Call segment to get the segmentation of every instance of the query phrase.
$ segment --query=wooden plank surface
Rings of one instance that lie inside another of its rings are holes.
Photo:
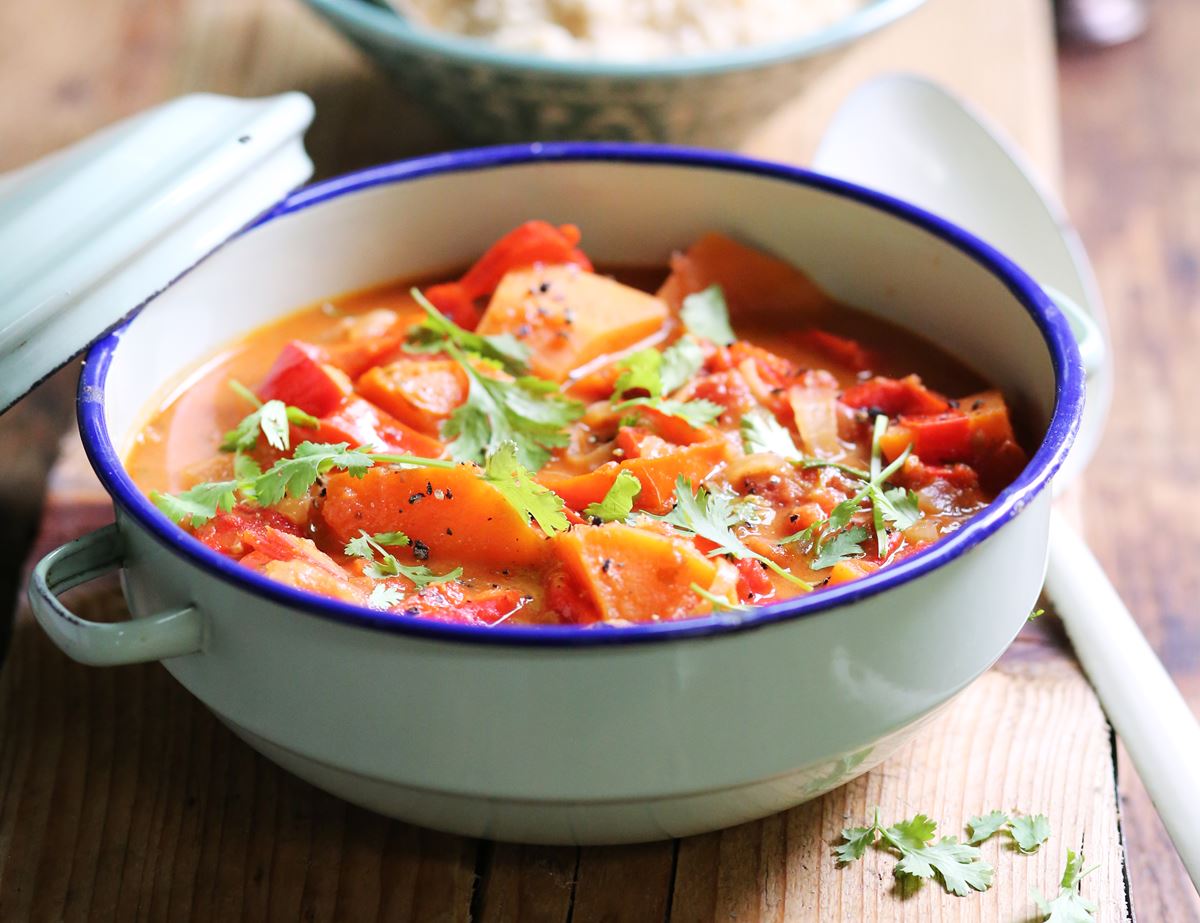
[[[157,667],[91,670],[65,662],[22,615],[0,684],[0,919],[659,919],[1016,920],[1031,917],[1028,884],[1051,891],[1066,844],[1082,844],[1101,865],[1085,892],[1102,903],[1102,921],[1125,918],[1108,731],[1093,697],[1049,627],[1040,625],[905,752],[851,786],[774,819],[675,844],[608,850],[539,849],[479,843],[421,831],[349,807],[285,775],[233,738]],[[0,7],[0,86],[21,86],[0,100],[0,169],[10,168],[160,99],[199,88],[254,96],[298,87],[315,97],[319,114],[307,142],[322,175],[449,144],[446,137],[295,3],[282,0],[73,3]],[[1194,318],[1196,231],[1184,208],[1125,190],[1122,205],[1143,207],[1135,230],[1105,212],[1103,195],[1124,164],[1159,164],[1153,191],[1165,188],[1167,160],[1196,164],[1179,119],[1188,101],[1163,102],[1151,88],[1173,74],[1188,75],[1185,35],[1200,36],[1183,0],[1160,5],[1182,28],[1157,30],[1154,49],[1124,56],[1143,75],[1132,91],[1105,59],[1069,63],[1064,109],[1078,108],[1078,157],[1098,168],[1069,173],[1071,199],[1084,198],[1082,224],[1112,244],[1099,258],[1106,290],[1136,274],[1130,305],[1152,294],[1168,297],[1174,322]],[[1048,12],[1041,0],[932,0],[925,9],[837,64],[825,82],[748,139],[748,151],[803,162],[842,94],[869,73],[899,67],[929,73],[961,92],[1007,127],[1049,177],[1057,175],[1058,144]],[[834,870],[829,845],[844,822],[860,822],[875,803],[890,817],[924,810],[951,826],[986,808],[1016,806],[1051,814],[1056,836],[1038,857],[1021,858],[989,844],[999,883],[990,893],[957,900],[929,887],[907,902],[890,893],[890,863],[875,855],[849,870]],[[1147,852],[1133,861],[1149,919],[1200,920],[1190,891],[1170,864],[1146,804],[1133,800],[1134,828]],[[1129,574],[1123,590],[1172,633],[1151,640],[1197,645],[1195,628],[1183,619],[1184,581],[1167,573],[1189,525],[1174,518],[1154,538],[1159,574],[1172,591]],[[42,544],[74,535],[106,514],[70,460],[50,498]],[[36,408],[0,419],[0,446],[49,445],[48,435],[68,424],[62,409],[69,371],[45,387]],[[1149,376],[1169,376],[1172,395],[1186,393],[1186,356],[1168,336],[1151,341],[1130,316],[1124,347]],[[1135,138],[1098,151],[1093,140],[1115,124],[1090,86],[1105,81],[1126,107],[1170,142],[1165,150]],[[1164,498],[1175,496],[1189,473],[1179,455],[1146,442],[1138,461],[1157,465]],[[27,520],[43,465],[27,451],[31,469],[11,500]],[[1136,405],[1118,401],[1117,425],[1145,436]],[[1163,278],[1160,243],[1177,230],[1184,241]],[[1135,270],[1119,266],[1119,250],[1131,240],[1148,259]],[[81,598],[91,612],[120,605],[111,589]],[[1124,464],[1100,458],[1115,494]],[[1122,547],[1101,535],[1099,548],[1112,564]],[[1133,510],[1121,535],[1151,527]]]
[[[1195,548],[1200,547],[1200,520],[1189,512],[1200,506],[1200,432],[1195,425],[1200,387],[1200,83],[1200,5],[1193,0],[1157,0],[1146,36],[1133,43],[1101,54],[1065,53],[1061,65],[1066,163],[1065,197],[1094,261],[1111,316],[1118,385],[1106,437],[1088,474],[1089,541],[1194,710],[1200,714],[1200,577]],[[1200,902],[1125,754],[1120,761],[1122,808],[1137,913],[1143,920],[1200,921]]]

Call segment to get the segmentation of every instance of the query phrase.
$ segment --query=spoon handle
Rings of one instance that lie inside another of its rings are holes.
[[[1046,588],[1064,624],[1076,652],[1117,734],[1121,737],[1194,885],[1200,890],[1200,725],[1083,539],[1056,510],[1052,519]]]

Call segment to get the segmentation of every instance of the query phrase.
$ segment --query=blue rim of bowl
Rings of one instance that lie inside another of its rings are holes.
[[[655,77],[663,78],[700,76],[767,66],[787,60],[813,56],[851,42],[896,21],[921,6],[926,0],[874,0],[860,9],[827,26],[789,40],[705,54],[644,62],[561,59],[503,50],[483,40],[417,26],[388,9],[364,0],[305,0],[328,17],[344,21],[360,31],[380,33],[421,52],[463,62],[512,70],[522,70],[563,77],[602,77],[633,80]]]
[[[1042,442],[1021,475],[987,507],[930,548],[865,578],[768,606],[679,620],[620,626],[471,626],[381,612],[319,596],[268,579],[213,551],[165,517],[131,481],[110,439],[104,420],[105,381],[123,333],[141,308],[91,347],[81,376],[77,404],[81,437],[90,462],[116,505],[163,545],[214,577],[293,609],[351,625],[441,641],[541,647],[586,646],[635,643],[719,635],[769,626],[780,622],[829,611],[908,583],[963,555],[1017,515],[1049,482],[1068,452],[1079,423],[1084,396],[1084,375],[1077,346],[1066,319],[1031,278],[995,249],[955,225],[896,198],[803,169],[729,153],[661,145],[562,142],[491,147],[433,155],[365,169],[299,189],[236,235],[230,242],[264,224],[342,196],[384,185],[415,181],[425,177],[543,163],[572,162],[610,162],[672,166],[743,173],[816,188],[890,214],[956,247],[995,275],[1027,310],[1047,343],[1055,373],[1055,406]]]

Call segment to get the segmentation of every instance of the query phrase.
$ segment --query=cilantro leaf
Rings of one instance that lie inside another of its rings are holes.
[[[703,365],[704,355],[696,341],[691,336],[683,336],[662,352],[650,347],[626,356],[617,367],[622,371],[614,385],[613,396],[620,396],[631,390],[645,390],[651,398],[659,398],[681,388]]]
[[[762,453],[772,453],[790,461],[800,461],[803,455],[796,446],[788,430],[780,424],[773,415],[759,407],[742,417],[740,427],[744,450],[749,454]]]
[[[778,574],[806,591],[810,591],[812,586],[794,575],[771,559],[750,550],[732,530],[733,525],[747,523],[747,515],[758,515],[732,491],[722,489],[711,491],[701,484],[693,494],[691,481],[681,475],[676,482],[676,503],[669,513],[655,518],[667,523],[686,535],[701,537],[713,543],[717,548],[707,553],[711,556],[726,554],[736,558],[751,558],[759,561]]]
[[[514,508],[524,515],[529,516],[549,535],[566,530],[569,524],[563,511],[564,503],[557,494],[533,480],[528,470],[519,463],[517,445],[512,442],[505,442],[487,457],[482,476],[483,480],[494,486]]]
[[[709,340],[718,345],[727,346],[737,340],[730,323],[728,308],[723,290],[720,286],[714,284],[700,292],[689,295],[684,299],[681,311],[681,317],[688,331],[696,336]]]
[[[600,503],[591,503],[583,511],[584,516],[594,520],[598,519],[604,522],[624,521],[632,511],[634,499],[638,496],[641,490],[641,482],[632,472],[622,469]]]
[[[656,349],[650,348],[632,353],[623,359],[617,367],[622,370],[614,385],[613,395],[621,395],[632,390],[646,390],[651,397],[659,397],[662,393],[662,376],[663,354]]]
[[[656,398],[633,398],[616,405],[613,409],[619,412],[635,406],[647,406],[667,416],[673,416],[683,420],[694,428],[702,427],[719,417],[724,410],[722,406],[704,399],[687,401],[671,400]]]
[[[937,824],[925,814],[921,813],[913,816],[910,820],[899,822],[883,831],[885,837],[900,850],[913,850],[922,848],[929,844],[935,833]]]
[[[838,533],[831,539],[822,543],[820,550],[811,566],[815,571],[829,568],[842,561],[850,558],[861,557],[865,555],[862,544],[868,537],[868,530],[861,526],[853,526]]]
[[[994,873],[993,867],[982,860],[980,850],[974,846],[959,843],[956,837],[948,836],[918,849],[901,850],[903,854],[895,869],[896,875],[906,875],[924,879],[938,875],[948,891],[959,896],[966,896],[970,890],[984,891],[991,887]]]
[[[409,330],[406,348],[411,352],[433,353],[445,351],[448,344],[452,344],[462,350],[498,363],[510,374],[521,375],[526,371],[529,354],[528,347],[509,334],[485,336],[463,329],[442,314],[415,286],[409,292],[426,314],[425,319]]]
[[[384,583],[379,583],[374,586],[368,599],[368,606],[373,609],[384,610],[389,610],[402,602],[405,595],[397,588]]]
[[[243,492],[245,492],[244,482],[252,481],[262,474],[262,469],[255,460],[239,451],[234,456],[233,467],[235,479],[243,484]]]
[[[1044,916],[1044,923],[1095,923],[1096,904],[1084,898],[1080,892],[1080,879],[1088,872],[1082,872],[1083,855],[1068,849],[1066,867],[1061,881],[1059,894],[1054,900],[1048,901],[1034,890],[1033,895]]]
[[[456,345],[448,344],[445,351],[463,368],[470,382],[467,398],[442,425],[441,435],[450,442],[448,449],[455,459],[480,464],[506,442],[515,445],[519,464],[538,471],[549,460],[552,449],[566,445],[570,439],[564,428],[577,420],[585,410],[582,403],[562,397],[555,383],[528,376],[509,381],[482,375]]]
[[[967,842],[972,845],[983,842],[1008,825],[1009,817],[1006,813],[997,810],[984,815],[973,817],[968,820],[966,826],[970,834]]]
[[[345,470],[353,476],[361,478],[374,462],[369,454],[360,450],[350,450],[348,443],[329,444],[305,442],[297,446],[292,457],[281,459],[253,481],[254,495],[262,506],[274,506],[286,496],[299,497],[307,493],[319,476],[334,468]]]
[[[867,848],[875,843],[880,831],[877,818],[876,823],[869,827],[848,827],[843,829],[842,834],[844,842],[834,847],[838,863],[843,865],[862,858]]]
[[[343,550],[349,556],[362,558],[370,562],[364,572],[371,578],[378,580],[394,576],[401,576],[409,580],[419,587],[451,581],[461,576],[463,569],[458,567],[444,574],[433,574],[426,565],[404,565],[393,555],[385,550],[380,539],[390,540],[392,546],[409,544],[409,538],[401,533],[379,533],[375,537],[361,530],[360,535],[350,540]]]
[[[149,496],[155,506],[177,524],[190,526],[196,528],[215,517],[219,511],[229,512],[236,503],[237,480],[202,483],[182,493],[175,495],[154,491]]]
[[[670,394],[677,390],[690,380],[704,365],[704,353],[693,337],[685,335],[666,348],[662,353],[661,374],[661,394]]]
[[[994,868],[982,860],[980,850],[975,846],[959,843],[956,837],[943,837],[937,842],[933,841],[936,825],[927,815],[919,814],[907,821],[902,821],[882,831],[884,839],[902,854],[895,869],[896,875],[924,879],[940,877],[947,891],[963,897],[972,889],[980,891],[986,890],[991,886]]]
[[[883,490],[875,487],[871,495],[874,507],[880,511],[885,520],[892,522],[896,528],[902,531],[908,528],[920,519],[922,515],[919,505],[919,498],[915,492],[900,487]]]
[[[1028,854],[1036,851],[1051,835],[1049,820],[1044,814],[1037,814],[1024,816],[1014,816],[1009,824],[1009,831],[1020,851]]]
[[[280,400],[270,400],[264,403],[251,391],[235,379],[229,381],[230,388],[253,404],[255,409],[245,417],[231,430],[225,433],[220,447],[222,451],[247,452],[256,446],[260,431],[271,446],[281,451],[287,451],[290,443],[290,424],[305,428],[315,428],[320,424],[316,418],[300,409],[286,404]]]

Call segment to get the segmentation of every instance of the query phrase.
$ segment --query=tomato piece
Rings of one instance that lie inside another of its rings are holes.
[[[785,387],[797,376],[799,369],[794,363],[787,359],[751,343],[740,340],[728,347],[728,361],[735,366],[746,360],[752,361],[761,380],[770,387],[777,388]]]
[[[816,329],[810,329],[794,335],[796,342],[829,358],[855,372],[869,371],[879,367],[881,363],[878,355],[874,351],[862,346],[857,340]]]
[[[399,333],[376,337],[365,337],[338,343],[324,344],[318,348],[324,362],[344,372],[352,378],[356,378],[372,367],[389,360],[400,351],[405,338],[404,334]]]
[[[969,462],[976,458],[973,445],[971,422],[967,414],[957,410],[950,410],[943,413],[919,416],[901,415],[895,426],[890,426],[887,433],[880,443],[883,453],[889,460],[896,457],[907,445],[911,445],[913,453],[925,462],[936,465],[957,462]]]
[[[945,397],[925,387],[918,376],[910,375],[902,379],[894,379],[878,376],[857,384],[843,392],[840,399],[843,404],[855,408],[876,410],[894,418],[902,414],[914,415],[939,414],[951,409],[951,404]]]
[[[498,286],[502,278],[512,270],[539,265],[574,265],[588,272],[594,270],[590,260],[577,246],[581,238],[580,230],[574,225],[554,226],[542,220],[532,220],[520,225],[498,240],[471,267],[460,279],[460,285],[468,298],[477,299],[490,295]]]
[[[316,430],[299,430],[307,440],[320,443],[348,443],[351,447],[370,446],[374,452],[418,455],[422,457],[437,457],[444,448],[439,441],[414,430],[364,399],[356,396],[345,399],[336,411],[321,417]]]
[[[452,582],[427,586],[419,593],[411,594],[391,608],[392,612],[410,617],[420,617],[431,620],[459,624],[478,625],[490,627],[501,622],[523,607],[529,600],[516,590],[510,589],[493,590],[473,597],[466,596],[460,583]],[[388,583],[402,589],[412,585],[401,579]]]
[[[351,383],[341,371],[325,363],[320,347],[300,341],[292,341],[284,347],[258,392],[263,400],[277,399],[315,416],[323,416],[334,411],[351,390]]]
[[[774,587],[764,567],[759,561],[747,557],[734,561],[738,573],[737,588],[739,599],[743,602],[751,602],[774,593]]]
[[[477,326],[484,310],[459,282],[449,282],[428,287],[423,292],[426,298],[445,316],[464,329],[473,331]]]
[[[194,530],[193,535],[208,547],[222,554],[233,557],[242,557],[271,529],[295,535],[300,535],[300,528],[275,510],[238,506],[228,512],[220,512],[214,517]]]

